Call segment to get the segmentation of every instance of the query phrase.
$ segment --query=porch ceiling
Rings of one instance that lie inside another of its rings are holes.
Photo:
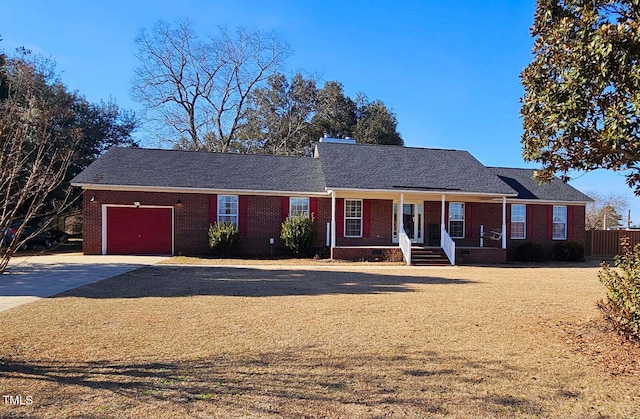
[[[404,194],[404,201],[435,201],[440,202],[444,193],[446,201],[473,202],[487,202],[502,203],[502,198],[506,195],[497,195],[479,194],[463,193],[451,191],[444,192],[418,191],[400,191],[378,190],[374,191],[368,190],[335,190],[336,198],[370,199],[389,200],[399,200],[401,195]]]

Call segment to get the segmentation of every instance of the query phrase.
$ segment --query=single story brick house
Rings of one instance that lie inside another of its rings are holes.
[[[387,251],[401,249],[407,263],[428,262],[430,252],[446,257],[447,263],[500,263],[512,258],[519,245],[526,241],[538,242],[550,252],[556,242],[568,240],[585,243],[585,205],[592,199],[556,178],[549,184],[538,185],[530,169],[486,167],[466,151],[362,144],[323,138],[316,144],[313,156],[302,157],[216,153],[134,148],[112,148],[72,180],[72,185],[84,188],[84,254],[208,254],[207,232],[209,225],[223,220],[236,223],[242,236],[241,253],[247,255],[268,255],[285,251],[280,237],[281,223],[291,214],[314,214],[317,248],[329,248],[332,259],[381,260]]]

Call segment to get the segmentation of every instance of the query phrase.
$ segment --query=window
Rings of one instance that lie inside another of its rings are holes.
[[[567,234],[567,206],[553,206],[553,217],[552,236],[554,240],[566,240]]]
[[[309,216],[309,198],[303,197],[291,197],[290,200],[289,215],[292,216],[302,215],[305,216]]]
[[[238,226],[238,195],[218,195],[218,211],[217,222],[230,222]]]
[[[511,230],[510,239],[526,239],[526,205],[520,204],[511,204]]]
[[[453,238],[464,238],[464,203],[455,203],[451,202],[453,203],[449,203],[449,235]]]
[[[363,203],[362,200],[351,200],[345,199],[345,230],[344,237],[362,237],[362,207]]]

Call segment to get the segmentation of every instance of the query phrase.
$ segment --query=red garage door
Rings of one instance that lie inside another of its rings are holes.
[[[172,254],[172,208],[142,208],[120,207],[106,207],[106,254]]]

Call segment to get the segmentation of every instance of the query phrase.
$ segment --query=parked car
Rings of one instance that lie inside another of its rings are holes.
[[[63,231],[56,229],[49,229],[51,230],[47,230],[53,243],[60,243],[67,242],[68,237],[66,233]]]
[[[19,250],[27,250],[28,248],[39,247],[47,249],[51,247],[53,242],[54,241],[50,232],[48,230],[37,234],[32,237],[30,237],[20,246]],[[2,245],[9,245],[14,239],[19,229],[19,225],[15,225],[5,230],[2,240]],[[17,240],[21,237],[27,237],[33,234],[38,228],[30,226],[25,226],[22,231],[20,236]]]

